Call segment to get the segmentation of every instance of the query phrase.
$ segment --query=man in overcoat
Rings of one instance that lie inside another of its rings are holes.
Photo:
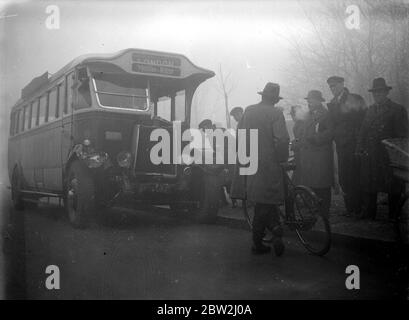
[[[298,145],[300,159],[298,160],[299,166],[296,170],[299,181],[296,181],[297,184],[305,185],[313,189],[317,196],[322,199],[322,207],[323,214],[328,216],[331,202],[331,188],[334,184],[333,149],[332,143],[333,139],[333,129],[327,109],[323,105],[324,100],[320,91],[316,90],[311,90],[306,97],[308,104],[309,112],[307,118],[301,123]]]
[[[374,104],[370,106],[365,116],[358,139],[357,152],[361,159],[362,166],[361,171],[361,181],[365,192],[364,203],[364,215],[375,220],[377,207],[377,192],[383,192],[388,193],[389,211],[389,215],[391,219],[396,218],[398,203],[400,195],[403,189],[403,185],[393,177],[392,169],[390,168],[388,155],[386,150],[382,143],[382,139],[408,137],[408,121],[407,110],[403,106],[391,101],[388,97],[389,91],[393,88],[387,85],[384,78],[375,78],[373,82],[372,88],[368,90],[372,93]]]
[[[345,107],[349,94],[349,90],[344,85],[344,78],[337,76],[333,76],[326,79],[333,96],[333,98],[327,105],[331,121],[333,125],[334,139],[336,146],[339,183],[340,183],[344,195],[344,199],[346,210],[346,215],[352,215],[359,211],[359,206],[356,204],[355,197],[359,192],[359,184],[350,184],[351,176],[351,168],[357,169],[354,161],[354,157],[356,146],[356,136],[354,133],[356,130],[355,126],[357,122],[353,119],[355,114],[342,112]]]
[[[262,242],[266,227],[271,229],[275,238],[273,242],[275,253],[278,257],[284,253],[284,245],[282,241],[282,231],[279,220],[279,210],[278,206],[284,202],[283,176],[279,163],[288,160],[288,153],[289,135],[287,131],[283,111],[274,106],[281,98],[279,95],[280,89],[279,85],[274,83],[267,83],[263,91],[258,93],[262,96],[262,100],[257,104],[247,107],[237,129],[258,129],[258,169],[255,174],[241,177],[238,169],[239,163],[236,167],[232,188],[232,198],[245,199],[255,204],[255,212],[253,222],[253,243],[252,252],[255,254],[262,254],[270,251],[270,247],[265,246]],[[241,141],[237,143],[247,143]]]

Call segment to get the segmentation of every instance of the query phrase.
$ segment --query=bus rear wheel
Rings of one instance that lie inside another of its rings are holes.
[[[83,228],[87,226],[90,220],[94,208],[95,196],[95,188],[93,179],[88,170],[88,169],[82,162],[75,160],[70,166],[68,170],[65,191],[65,205],[69,221],[76,228]]]
[[[22,188],[22,180],[20,175],[18,171],[18,169],[14,169],[12,177],[11,189],[11,193],[14,209],[19,211],[24,210],[24,203],[21,190]]]

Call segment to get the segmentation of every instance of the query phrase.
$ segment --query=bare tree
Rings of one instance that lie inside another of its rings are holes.
[[[291,79],[290,87],[305,87],[307,83],[310,89],[315,88],[319,89],[325,87],[325,79],[332,74],[338,74],[344,76],[352,90],[368,98],[367,88],[375,77],[383,76],[396,85],[396,90],[392,91],[397,100],[407,105],[409,101],[409,57],[409,4],[401,0],[387,2],[376,0],[361,0],[356,2],[360,7],[361,22],[358,30],[350,30],[345,26],[346,13],[345,11],[350,2],[342,0],[340,1],[322,1],[320,6],[310,10],[300,2],[299,3],[310,26],[312,34],[306,39],[300,36],[288,38],[291,48],[291,57],[292,65],[287,69]]]
[[[235,85],[231,80],[231,75],[232,75],[231,71],[229,71],[225,74],[223,73],[222,66],[223,65],[219,64],[218,85],[218,91],[222,94],[224,101],[226,124],[227,128],[231,128],[231,124],[229,108],[229,96],[234,89],[235,89]]]

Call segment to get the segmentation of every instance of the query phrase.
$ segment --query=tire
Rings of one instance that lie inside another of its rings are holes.
[[[294,189],[294,216],[289,217],[290,221],[287,221],[287,225],[292,226],[303,246],[311,253],[318,256],[323,256],[330,250],[331,244],[331,230],[328,218],[322,211],[320,207],[320,200],[310,188],[303,186],[296,186]]]
[[[76,228],[83,228],[87,226],[89,222],[95,207],[95,188],[94,181],[87,167],[83,163],[78,160],[74,160],[68,169],[64,194],[64,202],[69,222]]]
[[[22,188],[22,179],[20,174],[17,168],[16,167],[13,171],[12,177],[11,188],[11,195],[14,209],[20,211],[24,210],[24,203],[21,190]]]

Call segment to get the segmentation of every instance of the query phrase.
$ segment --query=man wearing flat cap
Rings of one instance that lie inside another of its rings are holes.
[[[239,170],[235,170],[235,174],[232,186],[232,198],[244,199],[255,204],[255,212],[253,220],[253,243],[252,252],[255,254],[262,254],[270,251],[270,247],[264,245],[262,241],[266,228],[271,229],[274,236],[273,247],[277,256],[281,256],[284,251],[284,245],[282,241],[282,231],[279,220],[279,210],[278,206],[284,202],[284,193],[282,172],[279,163],[288,160],[288,152],[289,138],[282,110],[274,106],[281,99],[280,94],[280,86],[275,83],[267,83],[263,91],[258,93],[261,95],[261,101],[257,104],[247,107],[239,124],[238,129],[258,129],[258,168],[256,174],[245,176],[239,176]]]
[[[375,78],[373,82],[372,88],[368,91],[372,93],[374,104],[370,106],[364,118],[358,139],[357,152],[361,159],[362,164],[361,175],[361,180],[365,194],[364,199],[364,215],[375,220],[377,207],[377,192],[383,192],[388,193],[389,211],[389,215],[391,219],[395,219],[397,213],[400,194],[403,189],[403,185],[394,178],[389,164],[387,152],[381,142],[383,139],[408,137],[408,118],[406,108],[388,99],[388,95],[392,87],[387,85],[384,78]]]
[[[333,99],[327,105],[330,117],[333,127],[333,136],[336,146],[339,183],[343,192],[346,211],[344,215],[351,216],[359,215],[360,205],[356,200],[360,193],[360,188],[359,184],[351,183],[351,176],[359,175],[359,168],[354,158],[356,146],[357,134],[355,134],[359,128],[356,128],[356,124],[360,122],[356,119],[356,113],[347,113],[343,110],[347,110],[346,105],[349,94],[349,90],[344,85],[344,78],[337,76],[332,76],[327,79],[328,85],[333,95]]]

